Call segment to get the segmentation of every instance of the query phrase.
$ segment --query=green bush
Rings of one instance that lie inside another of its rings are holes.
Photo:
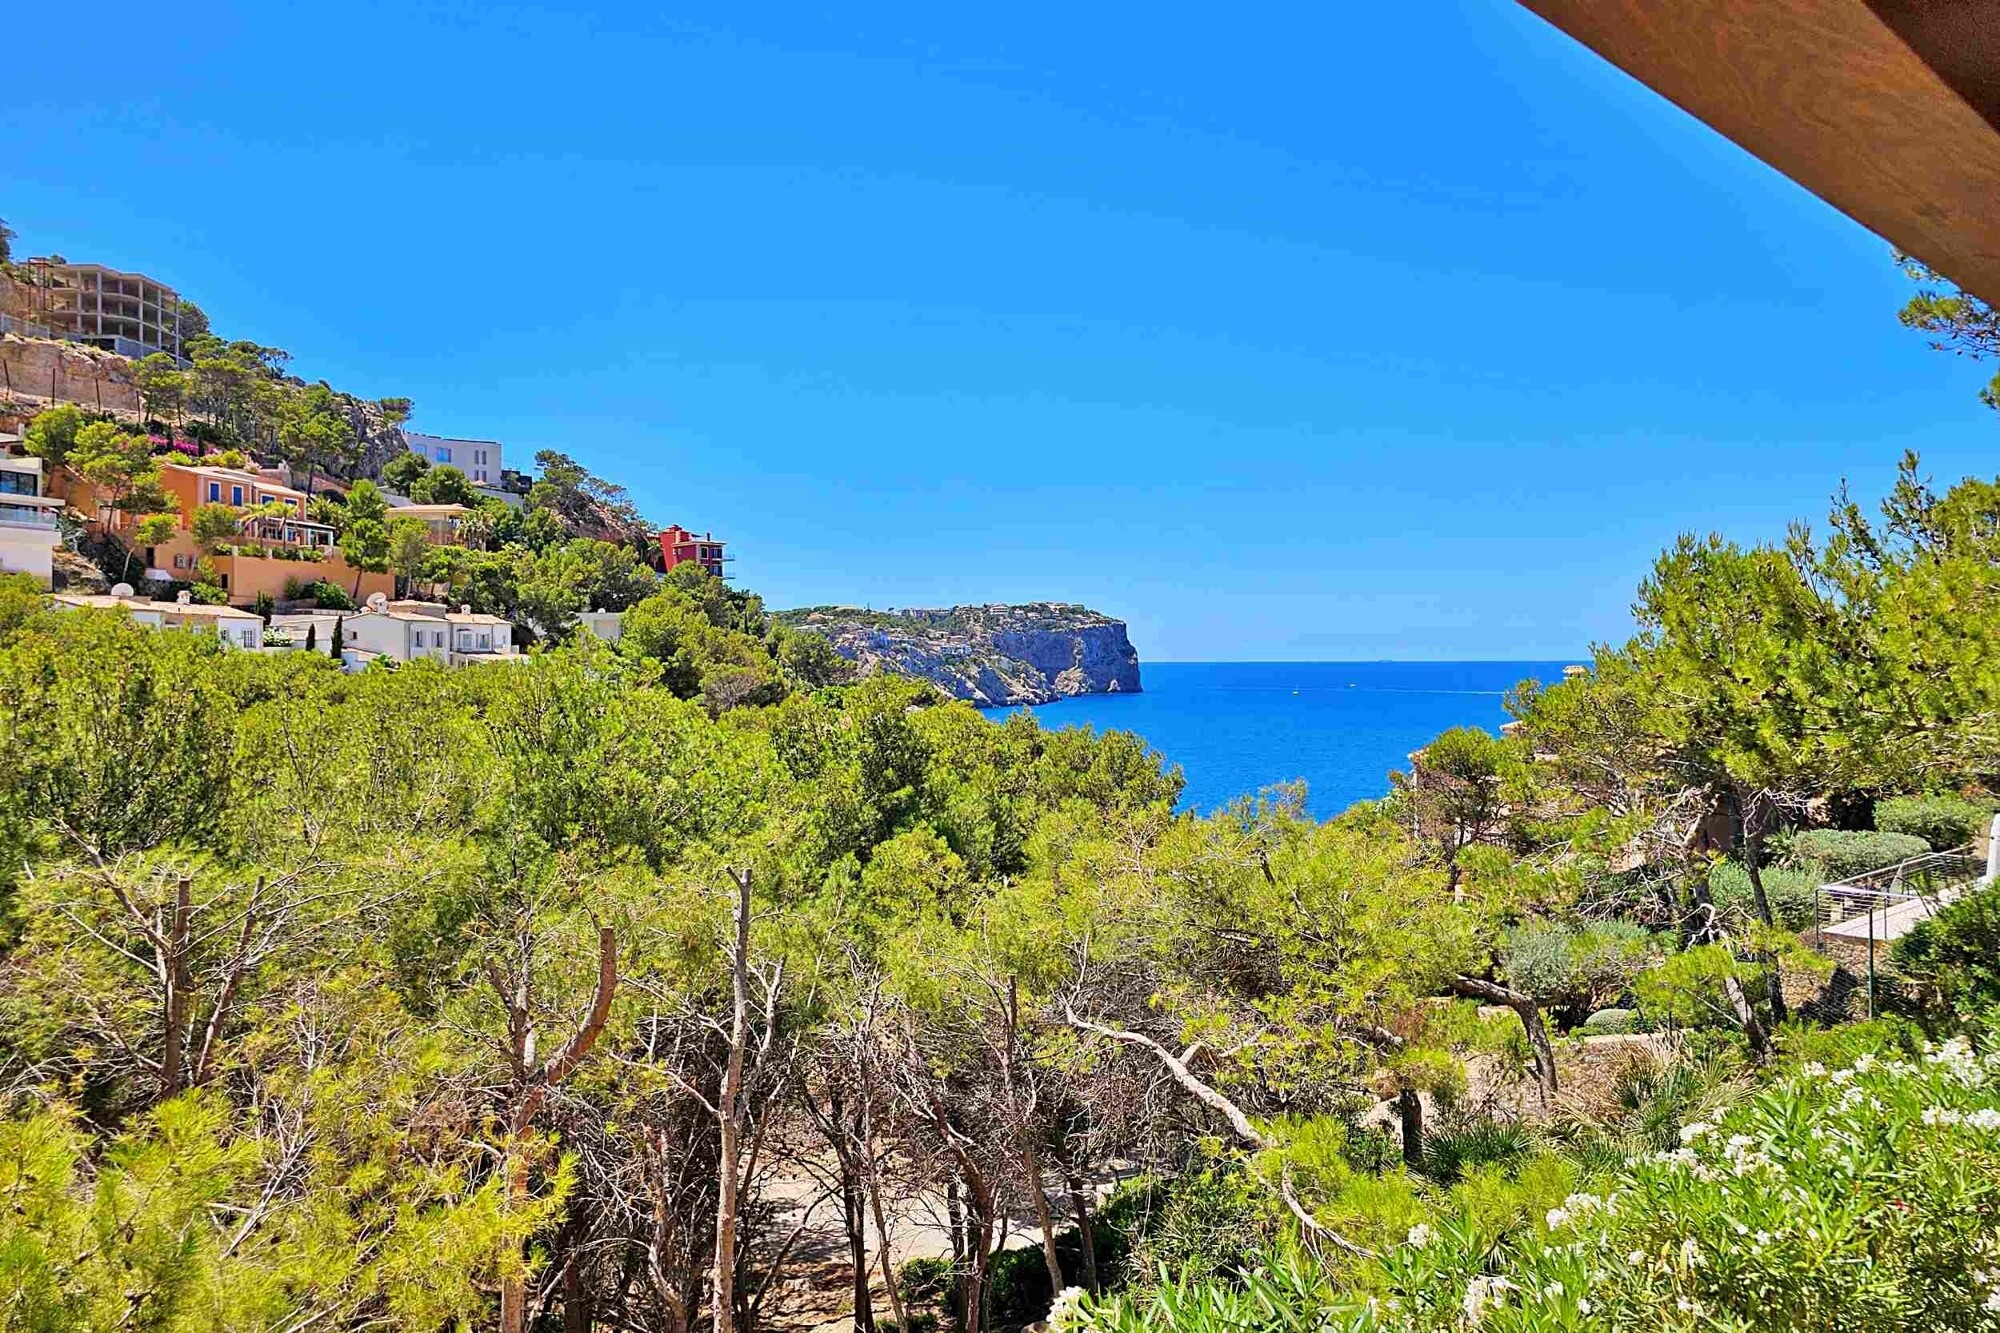
[[[330,610],[354,610],[354,603],[345,590],[337,585],[324,580],[319,580],[307,585],[305,591],[307,596],[316,602],[319,608]]]
[[[1631,1157],[1595,1188],[1578,1190],[1525,1225],[1506,1226],[1442,1209],[1373,1259],[1317,1261],[1307,1254],[1247,1256],[1235,1281],[1181,1280],[1142,1294],[1086,1302],[1083,1321],[1093,1333],[1290,1333],[1300,1330],[1373,1330],[1377,1333],[1551,1333],[1555,1330],[1992,1330],[1995,1309],[1991,1219],[2000,1209],[2000,1060],[1979,1057],[1962,1037],[1909,1061],[1866,1054],[1837,1072],[1808,1061],[1710,1119],[1680,1125],[1672,1148]]]
[[[1816,889],[1821,882],[1819,871],[1786,865],[1761,866],[1761,878],[1777,924],[1796,931],[1808,928],[1812,924]],[[1747,916],[1755,916],[1754,894],[1747,870],[1737,861],[1723,860],[1712,864],[1708,878],[1712,899],[1719,908],[1739,911]]]
[[[1544,919],[1524,925],[1509,933],[1501,951],[1502,972],[1512,984],[1551,1005],[1568,1010],[1574,1019],[1622,995],[1653,955],[1652,936],[1640,926],[1619,919],[1580,926]]]
[[[1808,869],[1814,865],[1820,866],[1830,881],[1843,881],[1858,875],[1927,853],[1931,850],[1930,844],[1920,837],[1899,833],[1815,829],[1800,831],[1790,837],[1784,860],[1793,868]]]
[[[1586,1035],[1617,1035],[1634,1033],[1640,1030],[1639,1016],[1636,1010],[1625,1008],[1606,1008],[1591,1013],[1580,1029]]]
[[[1987,887],[1945,904],[1934,917],[1919,922],[1891,947],[1891,962],[1910,979],[1930,989],[1944,1003],[1956,1009],[1971,1009],[2000,1004],[2000,887]]]
[[[917,1257],[906,1261],[899,1269],[898,1274],[904,1300],[911,1305],[940,1303],[949,1296],[953,1284],[952,1261],[947,1257]]]
[[[190,590],[190,599],[193,603],[208,605],[226,605],[228,600],[228,593],[219,586],[206,583],[195,583]]]
[[[1993,813],[1991,804],[1977,802],[1954,793],[1918,796],[1901,796],[1878,801],[1874,807],[1874,824],[1879,832],[1921,837],[1933,850],[1947,850],[1969,844],[1989,826]]]

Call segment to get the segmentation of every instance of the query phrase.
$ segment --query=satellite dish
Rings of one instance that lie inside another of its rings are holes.
[[[126,598],[135,596],[134,588],[128,583],[121,582],[114,585],[110,590],[110,596]]]
[[[368,595],[365,602],[367,608],[372,611],[380,613],[386,609],[388,599],[385,594],[379,592]]]

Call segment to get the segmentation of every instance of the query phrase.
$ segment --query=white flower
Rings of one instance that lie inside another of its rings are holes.
[[[1577,1309],[1580,1314],[1587,1315],[1592,1311],[1592,1304],[1587,1298],[1579,1297],[1576,1303]]]
[[[1945,1125],[1954,1125],[1962,1122],[1965,1118],[1962,1113],[1952,1108],[1926,1107],[1921,1116],[1922,1123],[1928,1126]]]
[[[1681,1127],[1679,1131],[1679,1136],[1683,1144],[1690,1144],[1696,1139],[1713,1131],[1713,1126],[1706,1122],[1697,1121]]]
[[[1434,1237],[1432,1229],[1423,1223],[1419,1223],[1412,1226],[1408,1231],[1406,1239],[1408,1244],[1415,1247],[1421,1248],[1429,1245]]]
[[[1496,1277],[1474,1276],[1469,1283],[1462,1304],[1462,1309],[1468,1322],[1476,1326],[1481,1320],[1488,1305],[1497,1306],[1504,1303],[1504,1293],[1514,1286],[1505,1279]]]
[[[1982,1108],[1965,1116],[1965,1123],[1973,1128],[1985,1131],[2000,1130],[2000,1111],[1993,1108]]]
[[[1985,1306],[1986,1310],[1993,1312],[2000,1312],[2000,1289],[1995,1289],[1989,1293]]]
[[[1689,1267],[1698,1267],[1701,1261],[1700,1247],[1692,1236],[1684,1239],[1680,1247],[1680,1260],[1683,1265]]]
[[[1826,1076],[1827,1070],[1823,1064],[1817,1061],[1807,1062],[1803,1067],[1802,1072],[1813,1078],[1822,1078]]]
[[[1081,1329],[1089,1323],[1088,1316],[1082,1308],[1086,1293],[1080,1288],[1072,1286],[1064,1288],[1053,1300],[1046,1322],[1049,1333],[1064,1333],[1068,1330]]]
[[[1561,1207],[1548,1210],[1545,1220],[1547,1227],[1551,1230],[1559,1229],[1569,1221],[1571,1215]]]
[[[1644,1252],[1636,1249],[1627,1254],[1626,1259],[1628,1264],[1636,1266],[1644,1263],[1646,1258]]]
[[[1550,1282],[1543,1290],[1541,1294],[1544,1299],[1559,1299],[1564,1293],[1565,1289],[1560,1281]]]

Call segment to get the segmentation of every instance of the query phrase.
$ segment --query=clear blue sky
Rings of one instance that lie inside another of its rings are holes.
[[[84,40],[19,34],[18,53],[39,71],[0,93],[0,207],[23,248],[147,271],[203,303],[220,332],[287,347],[299,372],[363,394],[414,397],[417,429],[502,439],[516,460],[553,446],[626,483],[647,514],[729,538],[738,578],[777,605],[1066,599],[1125,616],[1143,656],[1160,659],[1564,657],[1627,629],[1630,592],[1652,554],[1684,528],[1774,537],[1791,515],[1819,513],[1842,476],[1875,495],[1907,447],[1945,478],[1990,467],[1995,425],[1973,397],[1979,375],[1895,324],[1905,287],[1886,245],[1504,0],[1381,6],[721,6],[397,3],[91,7]]]

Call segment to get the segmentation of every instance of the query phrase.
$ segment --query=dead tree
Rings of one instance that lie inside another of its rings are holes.
[[[534,1153],[527,1137],[551,1090],[563,1084],[593,1049],[607,1022],[618,979],[615,932],[609,927],[599,927],[597,979],[588,1014],[570,1038],[550,1058],[540,1060],[533,971],[533,934],[525,928],[518,934],[512,971],[497,960],[489,960],[486,974],[503,1007],[508,1030],[501,1046],[509,1075],[504,1101],[506,1134],[501,1167],[510,1211],[524,1210],[529,1198],[529,1174]],[[525,1333],[527,1314],[527,1289],[524,1273],[515,1270],[502,1277],[499,1333]]]

